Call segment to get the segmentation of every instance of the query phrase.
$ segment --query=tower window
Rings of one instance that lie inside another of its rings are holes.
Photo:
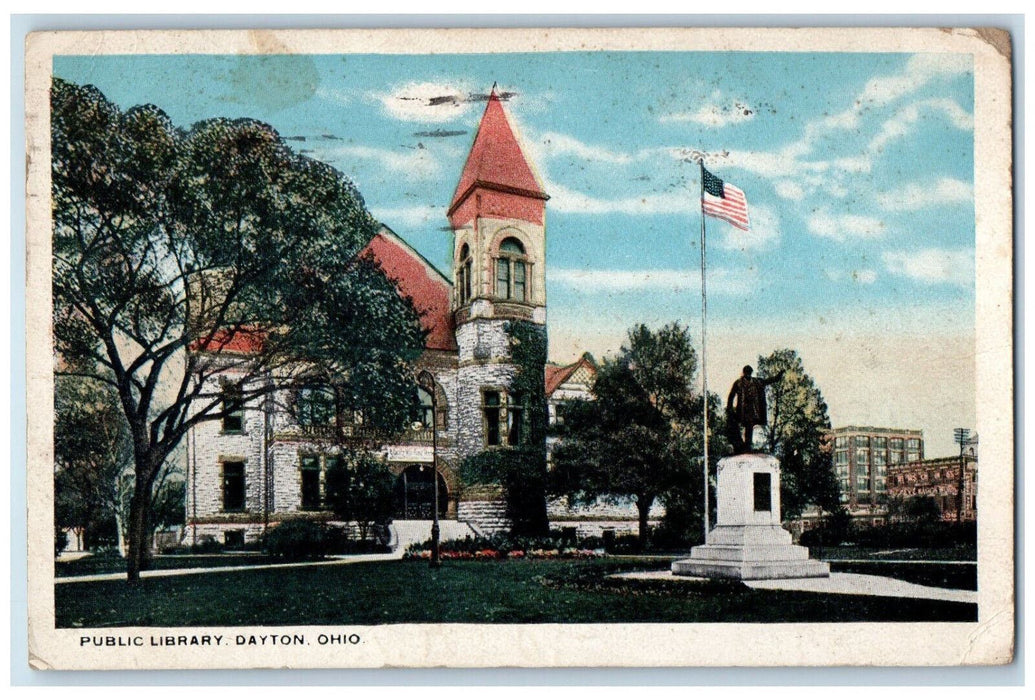
[[[521,395],[497,391],[485,391],[482,395],[486,446],[510,445],[515,446],[521,443],[523,434],[524,408]]]
[[[497,297],[510,300],[526,301],[526,289],[527,257],[523,246],[516,238],[506,238],[499,246],[499,256],[496,261],[496,289]]]
[[[472,263],[469,246],[465,243],[461,249],[458,259],[456,275],[456,287],[459,298],[459,303],[463,304],[469,301],[472,296]]]
[[[507,420],[508,424],[507,443],[510,445],[517,445],[521,443],[524,410],[520,394],[511,394],[507,396]]]
[[[485,441],[487,446],[494,446],[500,444],[500,426],[501,392],[495,391],[487,391],[483,393],[483,412],[485,424]]]

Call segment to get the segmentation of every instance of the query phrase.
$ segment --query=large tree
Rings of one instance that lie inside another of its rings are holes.
[[[212,119],[181,131],[160,109],[149,105],[122,111],[95,89],[55,79],[51,90],[54,330],[57,353],[75,367],[98,367],[98,371],[69,370],[112,385],[127,423],[134,462],[134,487],[130,510],[128,577],[132,582],[149,563],[147,536],[154,485],[164,463],[194,424],[217,418],[292,382],[309,381],[313,371],[334,379],[337,390],[373,424],[392,429],[403,424],[410,412],[413,381],[409,365],[423,348],[422,334],[415,311],[373,263],[359,254],[377,230],[353,184],[332,167],[294,153],[270,126],[253,120]],[[230,401],[215,376],[234,377]]]
[[[593,387],[594,400],[573,402],[565,408],[563,432],[554,453],[553,491],[575,502],[590,502],[598,498],[631,497],[638,511],[640,546],[647,546],[649,512],[656,499],[672,487],[689,485],[695,473],[700,474],[700,461],[694,452],[701,435],[701,400],[693,389],[698,362],[688,329],[674,323],[654,331],[641,324],[629,330],[628,339],[617,357],[604,360]]]
[[[778,349],[766,357],[758,357],[758,375],[772,377],[783,371],[782,379],[768,387],[768,424],[765,428],[765,440],[767,451],[781,460],[781,504],[784,517],[797,517],[808,505],[816,505],[831,512],[839,508],[839,495],[828,436],[831,426],[826,404],[813,379],[805,372],[801,359],[793,349]]]
[[[55,525],[73,530],[81,546],[90,547],[96,544],[99,535],[115,532],[121,546],[120,507],[124,474],[132,463],[132,454],[126,422],[115,393],[109,385],[77,377],[60,376],[55,383],[55,435],[54,446],[55,468]]]

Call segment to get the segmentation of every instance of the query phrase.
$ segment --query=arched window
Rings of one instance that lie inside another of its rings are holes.
[[[419,421],[425,429],[431,429],[433,425],[434,414],[434,406],[431,394],[424,387],[418,387],[417,391],[420,408]]]
[[[520,301],[526,301],[526,285],[527,259],[523,245],[516,238],[507,238],[501,242],[499,249],[499,255],[496,261],[496,294],[498,298]]]
[[[469,301],[472,296],[472,263],[469,246],[465,243],[462,247],[457,261],[456,278],[456,287],[459,297],[459,303],[463,304]]]

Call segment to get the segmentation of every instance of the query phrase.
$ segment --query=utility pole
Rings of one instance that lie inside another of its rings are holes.
[[[435,379],[429,371],[423,369],[418,376],[418,382],[424,390],[428,392],[431,398],[432,408],[431,424],[433,456],[432,465],[433,497],[433,522],[431,532],[432,546],[430,564],[431,568],[437,568],[441,565],[440,552],[440,528],[438,510],[439,495],[438,486],[437,457],[437,400]]]
[[[965,445],[969,442],[970,430],[965,428],[958,428],[954,430],[954,438],[960,447],[960,457],[957,499],[957,523],[961,523],[963,520],[965,480]]]

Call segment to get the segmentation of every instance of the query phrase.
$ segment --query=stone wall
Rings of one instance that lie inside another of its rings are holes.
[[[508,361],[510,357],[510,336],[506,331],[507,320],[477,319],[462,325],[457,331],[460,367],[457,371],[457,455],[460,459],[477,453],[485,449],[485,439],[482,409],[482,389],[507,389],[518,369]]]

